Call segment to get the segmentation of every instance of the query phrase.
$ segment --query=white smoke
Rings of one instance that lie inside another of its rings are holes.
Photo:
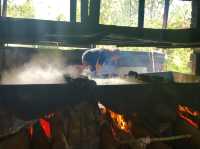
[[[14,68],[10,70],[3,73],[1,81],[1,84],[50,84],[65,83],[64,75],[67,75],[73,77],[77,77],[80,75],[80,71],[74,66],[66,66],[65,61],[65,57],[61,54],[58,52],[49,52],[47,55],[47,52],[42,52],[38,54],[32,57],[32,58],[29,62],[24,64],[23,66]]]

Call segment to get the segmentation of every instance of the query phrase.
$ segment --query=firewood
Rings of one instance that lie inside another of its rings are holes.
[[[181,119],[179,120],[177,120],[176,124],[174,126],[174,130],[176,134],[190,134],[193,136],[188,140],[186,140],[180,143],[184,144],[184,146],[188,146],[190,148],[195,149],[199,149],[200,147],[200,130],[190,125]]]
[[[30,147],[30,143],[29,139],[27,135],[27,133],[25,129],[22,130],[15,134],[7,137],[3,139],[0,140],[0,149],[31,149]]]

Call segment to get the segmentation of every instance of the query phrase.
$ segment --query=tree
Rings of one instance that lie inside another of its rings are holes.
[[[138,0],[102,0],[101,6],[101,10],[100,23],[104,24],[124,26],[137,26],[138,4]],[[166,54],[168,58],[165,64],[165,71],[175,71],[187,73],[191,73],[191,68],[188,67],[188,63],[190,62],[190,56],[192,53],[192,49],[186,48],[188,49],[169,49],[147,48],[133,48],[120,48],[122,49],[146,51],[158,50],[162,50]],[[168,28],[174,29],[181,28],[186,28],[190,27],[191,13],[191,2],[189,2],[170,0],[170,8],[169,13]],[[145,0],[145,13],[144,28],[162,28],[164,3],[164,0]]]
[[[32,0],[27,0],[23,3],[21,4],[17,4],[12,1],[14,0],[8,0],[7,16],[11,17],[22,18],[34,18],[34,9],[33,5]]]

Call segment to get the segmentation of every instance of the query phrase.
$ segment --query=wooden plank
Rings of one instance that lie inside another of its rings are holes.
[[[144,21],[145,7],[145,0],[139,0],[139,4],[138,15],[138,26],[139,28],[143,28],[144,26]]]
[[[89,22],[92,24],[99,24],[100,12],[100,6],[101,0],[90,0],[89,15]]]
[[[70,21],[71,23],[75,23],[76,21],[76,10],[77,6],[76,8],[77,4],[77,0],[70,0]]]
[[[170,6],[169,2],[170,4],[170,0],[165,0],[164,9],[163,22],[162,28],[165,29],[167,28],[168,20],[169,6]]]
[[[88,0],[81,0],[81,23],[87,23],[88,17]]]

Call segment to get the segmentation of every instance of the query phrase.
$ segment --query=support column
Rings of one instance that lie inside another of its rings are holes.
[[[192,3],[192,13],[191,28],[200,28],[200,1],[198,0],[193,0]],[[200,75],[200,48],[195,48],[194,50],[194,54],[192,60],[192,68],[193,74],[198,75]]]

